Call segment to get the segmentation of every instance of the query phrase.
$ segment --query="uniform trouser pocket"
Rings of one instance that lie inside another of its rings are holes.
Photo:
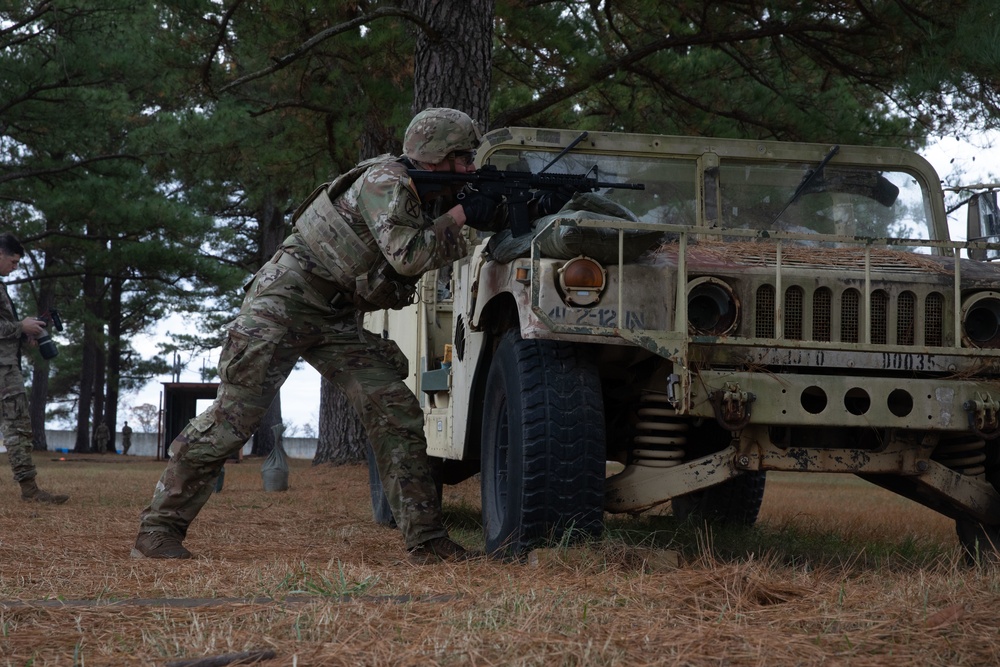
[[[218,368],[220,378],[224,384],[238,387],[251,393],[260,393],[265,387],[276,356],[278,345],[287,332],[286,328],[259,318],[243,317],[230,324],[227,339],[222,351]]]

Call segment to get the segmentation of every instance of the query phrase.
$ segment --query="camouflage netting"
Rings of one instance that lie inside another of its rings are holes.
[[[631,211],[599,194],[589,193],[577,193],[558,213],[537,219],[532,224],[532,233],[514,238],[509,229],[498,233],[491,237],[486,252],[490,258],[504,264],[520,257],[529,257],[532,239],[537,231],[556,218],[564,220],[600,220],[637,222],[638,218]],[[543,256],[559,259],[569,259],[584,255],[605,263],[618,262],[619,234],[616,229],[560,225],[557,229],[540,239],[540,250]],[[664,232],[625,230],[624,235],[624,261],[631,261],[664,241]]]

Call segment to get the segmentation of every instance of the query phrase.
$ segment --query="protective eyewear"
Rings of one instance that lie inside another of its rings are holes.
[[[473,151],[455,151],[452,153],[452,157],[456,163],[465,165],[466,166],[473,166],[476,155],[476,151],[472,150]]]

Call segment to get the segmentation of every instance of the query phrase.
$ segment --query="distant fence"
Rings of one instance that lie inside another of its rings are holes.
[[[290,458],[301,459],[313,459],[317,448],[317,438],[283,437],[284,449]],[[134,456],[157,457],[157,434],[132,431],[132,444],[127,455]],[[75,446],[76,431],[56,430],[45,429],[46,437],[49,451],[56,451],[71,452]],[[121,433],[116,433],[116,444],[119,454],[121,451]],[[252,442],[248,442],[243,449],[244,456],[251,452]]]

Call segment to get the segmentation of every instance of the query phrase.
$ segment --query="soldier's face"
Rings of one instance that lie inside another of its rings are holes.
[[[10,254],[0,251],[0,277],[5,277],[11,274],[18,266],[21,256],[18,254]]]

